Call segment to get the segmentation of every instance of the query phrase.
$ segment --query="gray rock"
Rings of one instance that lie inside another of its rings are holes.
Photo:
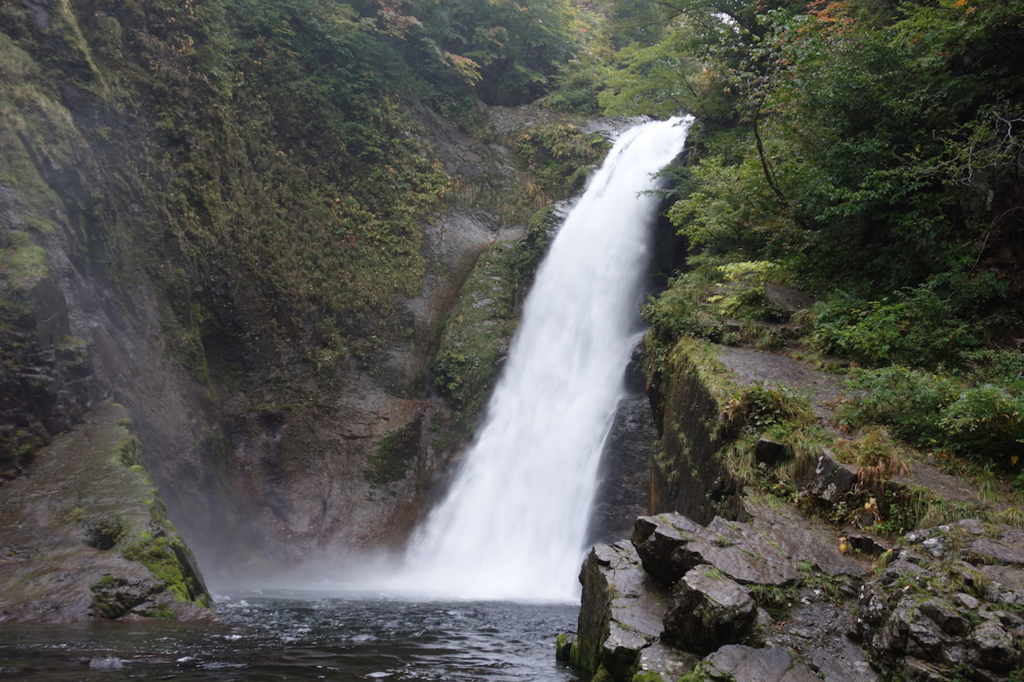
[[[1002,566],[994,565],[980,567],[980,571],[990,582],[989,589],[995,601],[1007,603],[1019,603],[1024,602],[1024,569],[1014,566]]]
[[[971,554],[987,563],[1017,566],[1024,566],[1024,533],[1017,529],[1007,529],[998,539],[991,539],[983,537],[977,538],[970,545]]]
[[[682,515],[671,513],[652,516],[639,517],[636,521],[631,541],[641,560],[645,571],[664,586],[671,587],[688,571],[697,565],[706,562],[700,553],[689,549],[689,545],[705,542],[711,538],[705,529]]]
[[[957,604],[962,607],[969,610],[977,610],[981,602],[977,598],[965,593],[957,593],[954,598]]]
[[[664,619],[665,628],[662,638],[665,642],[696,653],[707,654],[726,644],[742,643],[751,635],[757,612],[757,607],[748,589],[731,580],[720,571],[710,566],[702,565],[691,570],[677,584],[673,590],[673,602]]]
[[[782,622],[765,636],[765,644],[784,647],[789,650],[800,652],[801,658],[827,682],[872,682],[878,679],[864,651],[845,635],[853,626],[853,617],[841,608],[827,604],[813,604],[796,609],[787,621]]]
[[[651,579],[643,572],[638,554],[627,542],[611,545],[596,545],[585,560],[580,577],[583,588],[582,603],[578,624],[577,642],[574,648],[573,663],[583,669],[594,673],[602,664],[614,680],[629,680],[638,668],[640,652],[658,640],[663,628],[662,622],[668,606],[670,596],[667,590]]]
[[[945,671],[939,667],[918,659],[912,658],[906,658],[903,664],[903,675],[906,682],[950,682],[950,678],[947,676]]]
[[[659,642],[655,642],[641,651],[637,673],[652,673],[660,675],[664,682],[677,682],[681,676],[693,670],[700,659],[696,656],[665,645]]]
[[[769,647],[757,649],[741,645],[729,645],[722,648],[702,661],[701,669],[711,680],[737,682],[820,682],[820,678],[805,664],[794,661],[789,652],[780,647]]]
[[[738,583],[782,586],[795,583],[801,576],[783,549],[785,545],[771,538],[769,532],[744,524],[727,522],[717,517],[705,528],[678,514],[663,514],[656,517],[642,517],[637,520],[632,541],[643,562],[644,569],[665,586],[675,585],[681,576],[696,566],[710,563]],[[792,543],[792,538],[779,538],[787,543]]]
[[[815,468],[808,471],[797,481],[803,492],[830,505],[834,505],[843,502],[851,503],[856,496],[857,479],[855,467],[837,462],[829,450],[824,449],[820,455]]]
[[[1014,641],[1001,625],[994,621],[987,621],[978,626],[971,633],[968,639],[971,660],[977,667],[1000,672],[1007,672],[1013,669],[1020,659],[1020,655],[1014,645]]]
[[[942,537],[933,537],[923,541],[922,545],[930,555],[936,558],[942,558],[946,555],[945,543]]]
[[[937,601],[923,602],[919,607],[920,612],[937,625],[944,632],[951,635],[961,636],[966,635],[970,628],[970,622],[949,604]]]
[[[924,616],[918,607],[913,613],[907,631],[906,652],[908,656],[919,658],[928,661],[941,661],[943,650],[947,641],[937,624],[930,619]]]
[[[897,656],[903,655],[905,651],[911,623],[913,619],[913,615],[916,610],[917,600],[912,596],[904,596],[899,602],[873,640],[872,645],[875,650],[884,655]]]

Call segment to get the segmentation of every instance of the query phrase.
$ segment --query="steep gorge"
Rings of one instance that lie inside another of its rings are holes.
[[[0,326],[3,356],[0,454],[6,479],[31,474],[33,456],[109,399],[125,405],[145,450],[145,462],[176,525],[213,581],[272,572],[300,561],[386,548],[403,540],[436,479],[468,434],[514,325],[515,309],[551,226],[551,211],[540,213],[526,232],[530,214],[579,185],[578,169],[603,154],[603,138],[549,112],[473,105],[461,109],[462,131],[416,98],[403,97],[381,84],[402,69],[381,56],[388,38],[342,6],[298,2],[269,17],[245,14],[244,3],[52,2],[0,2],[2,87]],[[508,324],[443,330],[448,311],[479,310]],[[490,280],[486,268],[501,270],[500,290],[459,303],[462,284]],[[568,144],[567,158],[551,152],[551,138]],[[553,157],[560,172],[530,173]],[[430,376],[436,370],[446,379],[435,393]]]

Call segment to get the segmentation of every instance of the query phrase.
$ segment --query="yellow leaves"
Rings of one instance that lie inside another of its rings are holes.
[[[478,83],[482,80],[482,76],[480,72],[480,65],[475,61],[457,54],[445,51],[441,55],[445,62],[450,66],[470,85],[474,85]]]

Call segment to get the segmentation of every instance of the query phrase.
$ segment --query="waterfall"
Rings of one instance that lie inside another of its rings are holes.
[[[578,575],[592,503],[597,486],[599,460],[623,389],[624,371],[641,326],[637,311],[650,256],[650,231],[659,199],[644,192],[658,186],[652,175],[666,165],[682,150],[690,120],[673,119],[642,124],[623,133],[560,230],[539,270],[505,367],[487,409],[487,417],[446,499],[432,512],[409,546],[403,580],[418,592],[467,598],[570,600],[579,596]]]

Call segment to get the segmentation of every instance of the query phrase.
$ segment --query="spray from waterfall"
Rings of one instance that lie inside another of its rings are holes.
[[[577,577],[598,478],[599,461],[623,388],[623,375],[639,330],[638,305],[650,256],[650,234],[659,199],[645,192],[658,186],[653,176],[682,150],[690,120],[674,119],[643,124],[622,134],[576,206],[571,211],[538,272],[504,370],[487,409],[487,417],[446,499],[433,511],[410,545],[402,578],[407,587],[426,594],[483,599],[575,599],[578,595]]]

